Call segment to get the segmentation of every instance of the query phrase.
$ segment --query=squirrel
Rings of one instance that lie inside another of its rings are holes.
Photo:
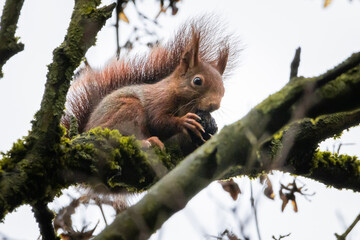
[[[174,37],[165,44],[156,46],[146,55],[113,61],[101,71],[97,71],[90,68],[84,70],[71,86],[68,93],[65,113],[62,119],[62,124],[69,130],[71,116],[76,116],[80,133],[98,127],[116,129],[123,135],[134,135],[137,139],[142,140],[142,146],[151,146],[156,145],[163,149],[163,142],[178,134],[195,135],[200,141],[205,141],[202,135],[205,131],[203,126],[199,123],[200,118],[197,112],[211,112],[218,109],[224,94],[223,78],[227,76],[236,55],[231,46],[231,36],[222,36],[222,29],[217,24],[211,26],[207,17],[199,19],[194,19],[185,23],[177,32]]]

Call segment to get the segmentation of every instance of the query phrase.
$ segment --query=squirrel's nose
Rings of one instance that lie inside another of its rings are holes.
[[[208,108],[209,112],[212,112],[220,108],[220,103],[210,103],[209,106],[209,110]]]

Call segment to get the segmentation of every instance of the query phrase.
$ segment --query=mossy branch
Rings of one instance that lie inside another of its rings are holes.
[[[13,56],[24,49],[24,45],[22,43],[18,42],[19,38],[15,36],[15,32],[17,27],[17,23],[19,18],[20,12],[22,8],[24,0],[7,0],[4,6],[0,24],[0,78],[4,77],[3,76],[2,68],[5,63]]]
[[[271,162],[262,162],[255,156],[267,138],[274,134],[289,123],[293,123],[306,116],[319,117],[323,114],[331,114],[337,111],[346,111],[360,106],[360,100],[358,94],[360,87],[360,80],[359,67],[357,66],[346,73],[331,75],[337,77],[326,84],[317,84],[317,81],[323,81],[323,75],[318,78],[300,78],[290,82],[281,90],[268,98],[252,110],[241,120],[229,126],[224,127],[222,131],[190,155],[173,170],[153,186],[142,200],[117,216],[113,223],[94,239],[146,239],[157,229],[173,214],[184,207],[191,198],[215,179],[219,179],[229,175],[230,170],[236,167],[238,171],[235,173],[248,174],[256,174],[266,170],[264,166],[272,166]],[[310,154],[310,161],[314,158],[320,159],[313,150]],[[333,108],[323,107],[329,102],[334,102]],[[313,175],[307,175],[316,178],[315,169],[309,168],[313,170]],[[356,125],[358,121],[350,121],[351,125]],[[287,161],[287,166],[291,167],[291,161]],[[321,125],[319,119],[316,127]],[[354,169],[359,164],[355,162]],[[301,114],[296,113],[300,108]],[[349,127],[345,124],[342,129]],[[352,62],[347,59],[346,63]],[[340,161],[344,162],[342,156]],[[276,158],[267,158],[271,160]],[[354,160],[345,162],[354,162]],[[283,170],[285,166],[281,166]]]
[[[35,216],[37,222],[38,222],[41,235],[43,240],[59,240],[61,239],[56,237],[54,228],[52,222],[55,216],[53,212],[49,209],[45,203],[36,203],[33,207],[34,216]]]
[[[59,126],[64,107],[66,96],[74,71],[81,61],[89,47],[95,43],[97,33],[103,26],[108,18],[110,18],[112,11],[115,7],[115,3],[98,9],[97,7],[101,2],[97,0],[76,0],[70,23],[64,41],[59,47],[54,50],[53,61],[48,67],[48,72],[44,95],[41,104],[41,109],[36,113],[30,137],[34,139],[35,144],[34,148],[38,148],[42,151],[47,151],[47,155],[55,144],[59,143],[62,136],[62,131]]]
[[[96,0],[75,0],[75,4],[69,27],[63,43],[54,50],[53,61],[48,67],[47,80],[40,110],[36,113],[31,132],[23,141],[19,140],[3,159],[0,163],[0,219],[3,219],[7,212],[13,211],[16,207],[26,203],[34,206],[35,215],[40,219],[39,224],[45,235],[42,237],[53,235],[48,233],[52,231],[49,227],[49,218],[42,218],[46,212],[36,204],[41,203],[45,206],[47,202],[52,201],[62,188],[69,184],[57,178],[56,170],[63,167],[62,149],[64,142],[62,141],[63,131],[60,125],[60,119],[63,113],[66,96],[74,71],[81,61],[89,47],[95,43],[97,33],[103,26],[107,19],[111,17],[112,11],[115,7],[115,3],[97,9],[102,1]],[[5,54],[0,52],[0,60],[4,59],[0,64],[0,68],[11,55],[23,48],[22,44],[17,44],[14,36],[17,21],[23,1],[14,1],[8,0],[4,8],[0,33],[0,46],[5,48]]]
[[[360,108],[349,112],[343,112],[320,116],[315,119],[304,119],[291,124],[280,131],[262,145],[260,156],[260,160],[263,164],[265,170],[272,170],[277,169],[299,175],[319,181],[329,186],[335,187],[340,189],[345,188],[360,192],[360,162],[356,157],[334,153],[317,151],[318,143],[330,137],[337,136],[341,134],[343,130],[360,124]]]
[[[125,191],[132,192],[138,192],[147,189],[177,164],[169,155],[155,149],[144,152],[139,148],[140,145],[134,137],[124,137],[116,130],[108,130],[94,129],[71,140],[64,137],[61,143],[57,146],[55,154],[51,158],[51,163],[43,164],[36,158],[27,155],[26,139],[17,142],[12,149],[6,154],[0,162],[0,219],[3,219],[7,212],[11,212],[17,207],[23,204],[29,204],[35,206],[38,211],[39,202],[49,202],[65,188],[71,185],[80,183],[92,186],[96,191],[104,193]]]
[[[292,124],[283,131],[277,134],[277,137],[271,140],[271,150],[273,157],[272,168],[283,167],[292,173],[304,175],[310,177],[313,173],[317,165],[317,159],[320,154],[315,152],[318,147],[318,143],[330,137],[340,135],[344,129],[347,129],[360,123],[360,109],[348,112],[341,112],[327,115],[323,115],[315,119],[304,119]],[[350,188],[356,190],[358,187],[351,185],[341,185],[339,182],[338,188]],[[333,184],[333,175],[329,175],[327,181],[323,181],[331,185]],[[356,178],[356,175],[353,175],[352,177]],[[314,158],[314,154],[318,156]]]

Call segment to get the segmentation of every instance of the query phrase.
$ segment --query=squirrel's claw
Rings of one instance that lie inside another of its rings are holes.
[[[201,133],[201,132],[205,133],[205,131],[201,124],[195,120],[201,120],[201,118],[196,114],[192,113],[188,113],[184,116],[182,118],[181,116],[183,128],[184,126],[186,130],[190,130],[191,131],[204,142],[206,142],[203,137]]]
[[[192,119],[197,120],[201,120],[201,117],[194,113],[188,112],[190,113],[188,113],[183,117]]]
[[[205,133],[205,131],[201,124],[196,121],[192,119],[185,119],[185,123],[187,123],[193,126],[198,130],[203,131],[201,132]]]
[[[141,146],[142,148],[146,148],[147,149],[155,146],[159,147],[161,151],[164,151],[165,147],[161,140],[158,137],[154,136],[149,138],[145,140],[142,140],[141,142]]]

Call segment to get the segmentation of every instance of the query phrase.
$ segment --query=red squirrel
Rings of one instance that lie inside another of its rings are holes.
[[[96,127],[116,129],[123,135],[134,135],[138,139],[142,140],[143,145],[156,145],[163,149],[163,142],[179,133],[190,133],[194,134],[203,141],[202,134],[205,128],[198,122],[200,118],[195,111],[211,112],[218,109],[224,94],[223,76],[229,62],[235,54],[231,52],[229,36],[221,36],[219,27],[212,27],[204,20],[194,20],[183,25],[175,35],[167,44],[154,47],[147,55],[141,57],[137,56],[127,60],[123,59],[112,62],[100,72],[90,69],[85,70],[72,85],[69,90],[65,114],[62,119],[62,124],[69,129],[71,115],[77,118],[79,126],[79,132],[84,132]]]

